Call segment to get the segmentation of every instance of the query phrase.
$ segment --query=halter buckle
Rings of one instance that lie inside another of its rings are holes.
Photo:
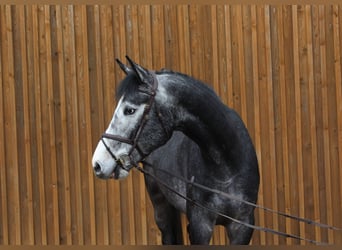
[[[133,169],[133,166],[131,162],[131,159],[129,155],[121,155],[121,157],[120,155],[116,161],[119,166],[128,172],[132,167]]]

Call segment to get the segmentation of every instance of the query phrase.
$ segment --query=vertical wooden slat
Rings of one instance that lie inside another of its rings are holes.
[[[16,109],[14,71],[13,31],[12,26],[11,6],[7,5],[5,6],[1,6],[1,12],[3,16],[1,28],[1,35],[4,39],[1,46],[3,60],[2,64],[3,78],[3,93],[4,97],[3,101],[4,109],[4,135],[5,141],[9,140],[10,141],[5,148],[6,158],[5,156],[5,161],[7,184],[10,188],[8,188],[7,201],[8,229],[9,243],[16,244],[21,244],[21,236],[20,205],[18,157],[17,144]]]
[[[89,84],[88,57],[88,40],[86,12],[86,8],[83,6],[75,6],[75,35],[76,41],[75,45],[77,77],[77,88],[79,99],[78,98],[79,120],[78,128],[80,132],[79,141],[79,145],[86,145],[80,148],[80,171],[81,180],[89,180],[89,187],[82,184],[81,188],[83,196],[82,205],[84,212],[82,218],[85,224],[89,224],[91,226],[84,229],[84,234],[85,244],[96,244],[95,235],[96,237],[95,227],[94,191],[93,182],[94,176],[90,167],[91,159],[91,133],[88,131],[91,131],[91,123],[89,114],[91,113],[90,104]],[[91,206],[88,206],[89,202]]]
[[[284,197],[285,199],[285,212],[290,213],[291,204],[290,193],[290,185],[286,185],[286,183],[290,183],[289,160],[289,156],[288,133],[289,133],[287,123],[288,122],[287,115],[287,103],[286,96],[283,94],[286,93],[285,82],[286,82],[285,71],[285,47],[284,40],[283,35],[284,37],[283,10],[284,6],[280,6],[276,9],[278,10],[278,14],[277,18],[279,30],[278,36],[279,50],[279,70],[280,96],[280,101],[282,122],[281,126],[282,148],[283,169],[284,173],[285,193]],[[292,235],[291,224],[291,220],[287,218],[285,222],[286,226],[286,232]],[[285,243],[290,244],[292,241],[292,239],[287,238]]]
[[[42,238],[46,239],[41,232],[41,215],[44,216],[45,212],[41,214],[40,212],[41,207],[39,198],[40,194],[39,186],[38,169],[39,163],[41,160],[41,152],[38,148],[38,139],[41,138],[37,136],[38,129],[37,128],[41,123],[37,124],[36,97],[36,87],[38,84],[38,75],[36,55],[37,38],[37,34],[36,5],[31,6],[26,8],[25,11],[27,17],[26,20],[26,27],[27,31],[26,36],[26,44],[25,42],[27,53],[27,71],[28,73],[27,78],[29,101],[29,105],[28,107],[30,111],[29,116],[30,132],[32,136],[30,141],[31,147],[31,151],[30,160],[32,163],[32,167],[31,169],[32,175],[35,179],[30,180],[32,186],[32,190],[33,208],[33,214],[34,212],[33,219],[35,227],[34,241],[42,244]]]
[[[226,62],[227,70],[227,95],[228,95],[226,104],[230,107],[233,107],[233,95],[234,97],[233,88],[233,69],[232,64],[233,66],[232,59],[232,38],[231,36],[232,30],[231,28],[233,24],[231,22],[231,7],[229,6],[225,6],[225,38],[227,41],[226,45],[227,57],[227,64]]]
[[[58,81],[60,96],[60,115],[61,135],[62,139],[61,142],[62,154],[62,158],[61,160],[63,167],[64,165],[61,179],[63,183],[62,199],[64,203],[63,211],[64,209],[64,214],[63,218],[65,227],[63,231],[65,232],[65,243],[69,245],[72,243],[71,224],[71,208],[70,185],[70,180],[68,168],[67,168],[69,160],[68,151],[69,153],[69,146],[68,141],[64,138],[67,138],[67,118],[66,109],[67,107],[65,94],[66,92],[65,88],[66,88],[64,73],[64,54],[63,49],[62,10],[61,6],[56,6],[56,42],[58,71],[60,75]]]
[[[190,74],[191,70],[191,62],[190,57],[191,59],[190,50],[190,40],[189,19],[189,6],[185,5],[179,5],[181,6],[177,6],[177,25],[179,33],[179,54],[180,59],[179,64],[179,69],[183,72]]]
[[[75,25],[74,20],[75,10],[73,6],[63,6],[62,9],[63,31],[65,58],[65,74],[67,81],[65,90],[67,109],[67,119],[69,119],[68,126],[68,142],[72,145],[79,145],[79,131],[77,126],[79,122],[79,118],[77,80],[76,55],[75,52]],[[74,206],[71,212],[75,236],[75,242],[80,245],[84,244],[83,222],[81,182],[80,171],[80,151],[79,147],[73,147],[73,153],[69,159],[69,164],[73,166],[73,167],[69,169],[70,178],[74,180],[73,185],[70,185],[71,189],[71,199],[74,200]]]
[[[229,44],[229,42],[226,42],[226,36],[225,11],[225,6],[217,6],[217,25],[216,29],[218,34],[217,35],[217,45],[216,43],[217,49],[218,73],[218,77],[217,82],[215,88],[217,92],[221,97],[223,102],[227,104],[227,78],[228,80],[227,73],[227,56],[228,52],[226,50],[226,44]]]
[[[269,102],[269,129],[270,151],[270,166],[276,166],[275,153],[275,130],[274,113],[273,92],[272,75],[272,71],[271,64],[272,66],[271,56],[271,52],[270,29],[270,6],[265,6],[265,47],[266,57],[265,55],[266,63],[266,71],[267,91]],[[272,201],[273,199],[272,205],[273,209],[278,210],[277,197],[277,193],[275,188],[272,188]],[[276,168],[271,167],[271,185],[276,188],[276,183],[275,183],[277,172]],[[275,230],[279,230],[278,218],[274,213],[273,218],[273,227]],[[274,240],[273,244],[279,244],[279,237],[274,234],[273,240]]]
[[[340,206],[340,202],[334,197],[338,197],[339,193],[339,189],[338,184],[340,181],[337,177],[339,174],[338,168],[334,167],[339,164],[339,157],[337,153],[338,143],[338,121],[337,114],[336,85],[337,83],[335,77],[335,64],[333,59],[334,57],[334,37],[332,24],[333,22],[333,11],[332,6],[325,6],[324,11],[325,21],[326,61],[327,88],[328,100],[328,104],[329,132],[329,137],[330,147],[329,145],[330,153],[330,162],[329,166],[330,170],[330,184],[329,182],[331,193],[331,216],[333,221],[342,221],[337,219],[340,210],[337,208]],[[333,241],[334,237],[334,232],[328,232],[328,240],[330,237],[330,241]]]
[[[173,5],[165,5],[164,8],[164,18],[163,22],[164,26],[165,45],[165,68],[172,68],[176,69],[179,64],[180,59],[181,55],[179,53],[175,53],[175,51],[180,51],[181,47],[184,46],[177,42],[180,38],[181,40],[181,35],[178,33],[182,30],[177,30],[177,6]]]
[[[47,95],[48,97],[47,76],[47,52],[45,36],[46,37],[44,5],[38,5],[37,10],[37,44],[38,42],[37,51],[37,60],[38,64],[37,64],[39,75],[40,82],[39,87],[39,98],[37,98],[39,103],[39,113],[38,117],[41,124],[40,136],[41,136],[42,165],[40,167],[38,174],[40,177],[40,184],[42,189],[44,189],[44,194],[42,191],[41,195],[44,195],[44,204],[46,215],[45,225],[46,227],[47,245],[52,241],[52,235],[53,231],[52,226],[52,220],[47,219],[51,216],[52,200],[52,195],[49,195],[51,190],[49,184],[47,183],[51,183],[51,172],[49,168],[44,168],[45,164],[49,164],[50,157],[49,127],[49,105]]]
[[[334,37],[333,35],[334,47],[334,64],[336,87],[337,112],[338,134],[338,146],[339,144],[338,150],[339,162],[338,167],[339,165],[339,175],[338,179],[342,180],[342,167],[341,169],[342,163],[342,86],[341,55],[342,51],[340,47],[342,43],[341,39],[342,37],[340,32],[342,27],[341,23],[342,19],[339,15],[341,12],[341,6],[335,5],[333,7],[333,31]],[[339,237],[339,233],[337,231],[334,235],[334,241],[336,245],[341,244],[342,242],[342,237]],[[339,227],[342,225],[342,216],[337,212],[337,219],[334,219],[334,221],[340,221]],[[342,185],[339,185],[340,197],[338,200],[342,201]],[[342,211],[342,204],[340,201],[340,207],[336,210]]]
[[[57,166],[56,163],[56,146],[55,129],[54,106],[54,101],[52,73],[51,45],[50,22],[50,6],[44,6],[45,24],[46,60],[46,74],[48,87],[47,91],[49,119],[49,134],[50,140],[49,144],[50,150],[50,163],[51,175],[50,192],[52,196],[52,201],[53,231],[53,244],[58,245],[59,243],[59,224],[58,217],[59,219],[58,200]]]
[[[191,6],[191,8],[189,8],[189,19],[190,41],[190,45],[191,61],[197,63],[192,63],[191,66],[191,75],[199,79],[204,79],[202,70],[201,69],[201,64],[203,61],[202,59],[203,47],[202,50],[198,52],[196,51],[199,46],[200,38],[199,36],[200,32],[198,30],[201,25],[199,22],[198,18],[199,12],[199,6],[195,5],[196,6]],[[177,48],[176,46],[175,49]]]
[[[33,245],[34,243],[34,219],[33,206],[32,173],[32,168],[30,155],[31,151],[31,139],[30,126],[29,107],[30,107],[28,83],[28,69],[26,57],[27,57],[27,52],[25,17],[25,10],[24,6],[17,6],[18,14],[18,22],[20,33],[20,51],[22,58],[22,63],[21,67],[22,73],[23,112],[24,128],[24,136],[25,158],[25,169],[26,191],[24,200],[23,205],[25,211],[26,209],[26,214],[23,219],[26,225],[25,235],[23,235],[23,242],[24,244]],[[27,236],[26,242],[24,240]]]
[[[212,81],[213,87],[217,92],[219,88],[219,83],[218,76],[219,74],[217,69],[219,64],[218,59],[217,61],[218,55],[218,42],[217,23],[217,10],[215,5],[211,6],[210,7],[210,14],[211,18],[209,19],[213,20],[210,22],[211,26],[211,33],[212,47],[211,49],[213,54],[209,55],[213,58],[212,62],[213,74]]]
[[[300,110],[301,104],[300,86],[299,65],[299,54],[298,41],[295,39],[299,37],[298,26],[298,16],[297,14],[298,8],[297,4],[292,6],[293,38],[294,36],[293,43],[294,76],[295,92],[296,119],[296,134],[297,156],[297,166],[302,166],[303,165],[302,150],[302,139],[301,118],[301,108]],[[303,181],[303,169],[300,167],[298,167],[297,173],[298,177],[298,183],[296,183],[298,186],[298,200],[303,202],[304,198],[304,189],[302,185]],[[305,210],[304,206],[299,206],[299,216],[304,217],[305,215]],[[303,224],[300,224],[300,235],[305,235],[305,228]],[[304,244],[304,241],[299,243]]]
[[[243,44],[243,23],[242,10],[242,6],[238,5],[236,11],[236,15],[237,21],[236,19],[237,33],[237,42],[236,40],[238,47],[238,59],[239,71],[238,73],[239,77],[240,97],[240,115],[243,121],[245,122],[247,121],[247,117],[246,96],[246,82],[244,68],[245,70],[245,61],[244,63],[245,57]]]
[[[306,35],[307,39],[306,39],[308,55],[308,86],[309,104],[310,124],[310,128],[312,151],[311,156],[312,154],[312,167],[313,197],[313,201],[315,205],[314,207],[313,218],[319,218],[320,211],[319,208],[319,189],[318,180],[317,151],[317,142],[316,129],[317,131],[316,122],[316,118],[315,114],[316,106],[315,107],[314,77],[313,53],[312,36],[311,11],[311,7],[307,5],[305,8],[306,30]],[[317,241],[321,241],[320,228],[316,226],[315,233],[315,238]]]
[[[1,75],[0,80],[0,108],[1,112],[0,121],[0,165],[2,166],[6,166],[6,152],[5,145],[6,147],[5,138],[5,119],[4,115],[6,107],[4,104],[4,95],[5,91],[4,86],[4,74],[8,72],[3,69],[3,64],[6,63],[5,57],[4,53],[6,52],[1,45],[0,50],[0,71]],[[0,170],[1,192],[1,213],[2,219],[1,232],[2,236],[1,243],[4,245],[8,245],[9,243],[8,213],[7,208],[8,203],[7,192],[7,187],[6,168],[1,166]],[[4,11],[2,6],[1,8],[1,13],[0,26],[1,32],[2,42],[3,44],[7,35],[3,31],[5,23],[5,16]]]
[[[321,86],[322,92],[322,114],[323,136],[323,145],[324,157],[325,175],[326,191],[328,192],[326,196],[326,208],[331,210],[331,206],[329,206],[331,197],[331,192],[329,183],[330,170],[329,165],[330,165],[329,152],[329,139],[327,129],[327,123],[329,122],[328,117],[327,108],[327,84],[326,67],[325,69],[326,63],[325,36],[325,32],[324,28],[325,24],[324,15],[324,6],[319,6],[318,12],[319,22],[319,46],[320,58],[321,62],[320,67],[321,79],[320,79],[322,87]],[[328,218],[330,216],[327,214]],[[328,219],[329,220],[332,218]]]
[[[44,171],[45,173],[44,164],[44,158],[43,139],[42,130],[43,132],[42,123],[42,108],[41,99],[43,95],[41,91],[41,84],[40,70],[39,66],[40,56],[39,46],[35,46],[33,51],[34,69],[35,92],[36,98],[35,102],[36,120],[37,151],[38,155],[38,164],[37,168],[39,200],[40,212],[41,241],[44,246],[48,243],[47,234],[47,219],[46,200],[45,196],[46,192],[44,182]],[[33,21],[32,25],[33,27],[33,40],[39,41],[39,23],[38,16],[42,6],[33,6],[33,11],[32,15]]]
[[[329,116],[328,118],[329,113],[328,108],[329,110],[328,103],[329,98],[328,91],[328,84],[326,62],[326,49],[325,18],[325,6],[319,6],[319,17],[320,23],[319,21],[320,31],[320,46],[321,64],[322,98],[322,103],[323,107],[322,108],[323,128],[324,158],[325,172],[326,194],[326,207],[327,211],[332,211],[332,195],[331,197],[332,192],[330,183],[331,183],[330,157],[330,151],[329,128]],[[332,224],[332,212],[327,213],[327,223]],[[328,231],[328,240],[331,244],[332,238],[332,232]]]
[[[164,25],[163,6],[153,6],[155,5],[151,6],[151,42],[153,53],[152,52],[153,62],[153,66],[157,69],[163,68],[166,64],[165,59],[165,38]]]

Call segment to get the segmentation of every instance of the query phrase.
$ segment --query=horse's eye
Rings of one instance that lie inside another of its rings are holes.
[[[133,115],[135,113],[136,109],[132,108],[126,108],[124,111],[124,115]]]

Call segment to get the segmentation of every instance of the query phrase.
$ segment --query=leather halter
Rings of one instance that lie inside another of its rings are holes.
[[[152,108],[155,98],[156,93],[158,86],[158,82],[155,73],[149,70],[150,75],[151,75],[153,80],[152,87],[149,89],[144,88],[144,89],[140,88],[139,91],[150,96],[149,100],[145,108],[137,129],[132,137],[133,138],[126,138],[119,135],[115,135],[107,133],[103,133],[101,139],[102,142],[109,153],[116,162],[120,166],[128,172],[136,163],[131,163],[131,156],[135,148],[141,157],[141,160],[146,157],[146,156],[139,146],[138,141],[146,123],[149,118],[149,114]],[[104,140],[104,138],[128,144],[132,146],[130,150],[127,155],[123,155],[118,157],[114,154]],[[167,133],[163,124],[161,121],[161,116],[160,111],[156,109],[157,116],[163,128],[165,133]]]

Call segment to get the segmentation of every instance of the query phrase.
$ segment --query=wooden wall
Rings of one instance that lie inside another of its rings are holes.
[[[261,182],[259,204],[281,211],[333,225],[342,227],[342,85],[341,81],[342,29],[342,6],[318,5],[293,5],[279,6],[257,5],[165,5],[75,6],[43,5],[16,6],[2,5],[0,11],[0,244],[20,245],[25,244],[69,244],[130,245],[161,244],[160,234],[153,220],[153,211],[144,187],[143,176],[136,171],[125,181],[105,181],[94,178],[91,166],[92,153],[101,135],[111,118],[116,101],[114,97],[116,85],[123,76],[113,59],[117,57],[123,59],[126,54],[141,64],[152,69],[169,68],[189,74],[212,85],[224,102],[237,110],[245,121],[255,144],[260,164]],[[256,224],[315,240],[338,244],[342,243],[341,233],[306,225],[256,210]],[[252,245],[276,244],[306,244],[298,241],[255,231]],[[224,245],[227,241],[223,228],[217,228],[212,243]]]

